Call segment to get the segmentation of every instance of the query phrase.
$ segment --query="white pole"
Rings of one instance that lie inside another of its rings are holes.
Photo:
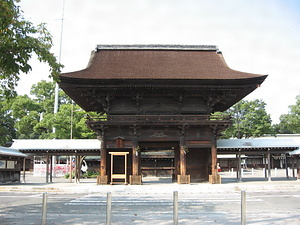
[[[60,41],[59,58],[59,63],[61,63],[62,44],[63,33],[64,17],[65,1],[66,0],[63,0],[63,6],[61,22],[61,32]],[[58,105],[59,91],[59,87],[57,82],[55,85],[55,94],[54,109],[54,113],[55,115],[58,111]],[[56,129],[54,126],[53,128],[53,133],[57,132],[56,131]]]
[[[277,167],[275,167],[275,177],[279,176],[278,175]]]
[[[173,223],[174,225],[178,225],[178,193],[179,192],[175,191],[173,193]]]
[[[111,225],[111,192],[108,192],[107,195],[107,203],[106,218],[106,225]]]
[[[241,192],[241,225],[246,225],[246,193],[243,189]]]
[[[42,209],[42,225],[46,225],[47,223],[47,193],[43,193]]]

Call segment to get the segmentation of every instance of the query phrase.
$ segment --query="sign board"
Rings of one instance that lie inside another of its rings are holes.
[[[53,177],[62,177],[67,173],[69,172],[68,164],[56,164],[53,168],[52,173],[53,171]],[[42,177],[46,176],[46,164],[34,164],[34,171],[33,175],[38,177]],[[50,165],[49,167],[49,173],[50,171]]]

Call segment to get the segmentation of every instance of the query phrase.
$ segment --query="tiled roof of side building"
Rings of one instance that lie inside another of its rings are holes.
[[[63,73],[61,77],[84,79],[98,79],[102,80],[111,79],[193,79],[203,80],[246,79],[250,78],[267,77],[264,75],[240,72],[229,68],[226,63],[221,53],[216,46],[212,45],[98,45],[95,52],[93,51],[87,68],[79,71],[68,73]]]

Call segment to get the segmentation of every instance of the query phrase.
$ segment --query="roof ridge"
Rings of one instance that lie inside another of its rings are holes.
[[[110,44],[112,45],[97,45],[96,50],[96,51],[103,50],[195,50],[200,51],[198,50],[207,51],[218,51],[218,47],[215,45],[186,45],[158,44],[132,44],[120,45],[116,45]]]

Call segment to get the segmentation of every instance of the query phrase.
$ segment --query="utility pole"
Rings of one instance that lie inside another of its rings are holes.
[[[63,6],[61,22],[61,30],[60,41],[59,58],[59,63],[61,63],[62,46],[63,33],[64,17],[65,1],[66,0],[63,0]],[[54,113],[55,115],[58,111],[58,105],[59,91],[59,87],[57,82],[55,85],[55,94],[54,109]],[[53,132],[55,135],[56,130],[55,126],[54,128],[53,126]]]

